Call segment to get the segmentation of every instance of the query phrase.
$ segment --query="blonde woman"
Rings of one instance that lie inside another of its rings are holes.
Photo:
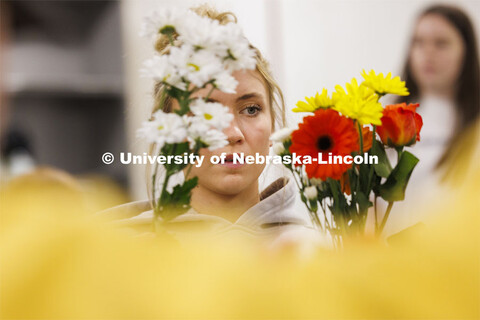
[[[190,174],[199,178],[197,187],[192,191],[191,208],[187,213],[177,217],[169,224],[170,228],[181,234],[191,234],[198,230],[208,230],[216,234],[239,234],[260,237],[264,236],[273,241],[288,241],[306,237],[310,238],[316,233],[306,212],[292,210],[297,190],[293,181],[282,176],[260,193],[259,188],[259,176],[265,168],[265,164],[235,164],[231,161],[234,153],[242,153],[246,155],[268,155],[271,144],[270,136],[278,126],[283,126],[285,121],[283,96],[279,87],[273,78],[266,61],[256,48],[256,69],[237,71],[232,74],[238,82],[235,95],[213,89],[208,100],[227,106],[234,117],[229,127],[224,130],[229,145],[211,152],[203,148],[199,154],[206,157],[201,167],[192,167]],[[151,232],[153,214],[149,201],[140,201],[111,209],[104,214],[120,215],[123,219],[119,223],[132,227],[141,232]],[[194,10],[197,14],[216,20],[221,24],[236,23],[236,18],[232,13],[226,12],[221,13],[203,5]],[[170,112],[179,107],[176,100],[161,100],[163,88],[162,83],[156,83],[154,92],[156,111],[159,107],[165,112]],[[161,54],[169,51],[169,40],[161,38],[156,44],[156,50]],[[211,164],[209,157],[227,153],[226,164]],[[197,97],[205,97],[212,89],[208,87],[195,93]]]

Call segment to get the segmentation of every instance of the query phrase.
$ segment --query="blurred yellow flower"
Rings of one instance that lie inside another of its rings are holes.
[[[323,88],[321,96],[317,91],[315,97],[305,97],[306,102],[302,101],[298,101],[296,105],[297,107],[291,110],[294,112],[313,112],[320,108],[329,108],[334,106],[334,100],[329,97],[326,89]]]
[[[462,136],[459,140],[453,175],[459,175],[458,167],[464,170],[465,178],[434,196],[435,201],[420,202],[412,216],[430,217],[425,228],[411,229],[386,239],[388,246],[365,239],[351,238],[344,250],[336,252],[320,247],[296,247],[293,236],[276,249],[263,247],[257,239],[245,239],[234,237],[192,238],[179,241],[168,231],[161,235],[150,237],[135,236],[119,224],[114,225],[88,213],[90,201],[74,181],[61,176],[42,173],[19,180],[0,190],[0,215],[2,219],[0,247],[2,258],[0,273],[0,319],[208,319],[393,319],[480,319],[479,274],[478,267],[480,248],[478,188],[480,179],[480,168],[465,165],[479,153],[478,147],[471,155],[469,151],[477,131],[470,130],[468,136]],[[346,309],[345,301],[351,302]]]
[[[333,109],[350,118],[358,121],[362,125],[372,124],[375,125],[381,125],[381,118],[383,114],[383,107],[378,101],[378,97],[373,90],[365,86],[359,86],[356,79],[354,77],[351,82],[346,84],[347,92],[339,85],[335,86],[336,91],[332,96],[336,103]]]
[[[361,75],[364,79],[363,85],[371,89],[381,96],[387,94],[394,94],[402,96],[408,96],[409,94],[408,90],[405,85],[405,81],[401,81],[400,77],[397,76],[393,78],[391,73],[388,73],[385,77],[382,72],[377,75],[373,69],[368,75],[364,69]]]

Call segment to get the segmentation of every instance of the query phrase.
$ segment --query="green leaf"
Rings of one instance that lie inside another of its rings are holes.
[[[184,91],[180,89],[173,86],[168,86],[166,90],[167,95],[177,100],[178,101],[182,100],[185,95],[186,95],[186,91]]]
[[[366,189],[368,184],[369,172],[370,171],[369,169],[370,165],[364,164],[360,164],[359,167],[360,186],[359,186],[361,191],[362,190],[365,192],[369,192]]]
[[[370,149],[370,154],[375,155],[378,157],[378,164],[373,164],[375,172],[378,176],[386,178],[389,176],[392,170],[392,167],[388,158],[386,154],[384,146],[381,141],[376,140],[372,147],[371,151]]]
[[[357,190],[357,177],[358,177],[356,172],[355,172],[354,168],[352,168],[347,171],[350,185],[350,189],[353,191],[354,191]],[[352,195],[353,195],[353,193],[352,191]]]
[[[160,214],[163,219],[167,221],[172,219],[182,214],[187,212],[190,208],[191,192],[198,183],[198,176],[193,178],[185,181],[183,184],[177,185],[173,188],[172,193],[166,192],[165,197],[161,199],[162,209]]]
[[[379,191],[381,197],[385,200],[390,202],[393,201],[399,201],[404,200],[405,192],[408,182],[413,170],[417,164],[419,160],[412,154],[406,151],[404,151],[401,155],[399,162],[396,166],[392,171],[384,184],[380,186]]]
[[[373,177],[372,189],[375,194],[378,195],[379,195],[379,188],[381,187],[381,183],[382,177],[376,174],[374,174]]]
[[[162,154],[167,155],[182,155],[187,152],[187,154],[190,150],[189,149],[189,145],[188,141],[183,143],[171,144],[165,144],[161,150]],[[185,168],[188,164],[188,162],[186,163],[182,161],[180,164],[173,163],[167,164],[164,165],[168,175],[171,175],[176,173],[180,171]]]
[[[373,206],[373,204],[370,200],[369,202],[368,196],[363,193],[363,192],[360,191],[356,193],[356,200],[359,206],[359,209],[360,213],[365,213],[365,215],[369,207]]]
[[[333,213],[339,213],[343,215],[347,215],[348,204],[345,198],[344,194],[341,190],[340,184],[338,180],[334,180],[330,178],[327,178],[327,181],[333,196],[333,203],[332,207],[335,212]]]

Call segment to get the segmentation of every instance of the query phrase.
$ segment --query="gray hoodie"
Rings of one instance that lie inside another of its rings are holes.
[[[169,229],[180,236],[189,238],[200,233],[207,233],[220,236],[237,237],[246,237],[262,238],[273,244],[288,242],[308,241],[314,243],[322,242],[320,234],[313,227],[307,212],[294,209],[296,190],[293,180],[285,178],[280,178],[267,187],[260,195],[260,201],[245,212],[234,222],[218,216],[198,213],[192,207],[188,212],[177,217],[170,221]],[[124,204],[104,211],[99,215],[115,220],[114,224],[134,230],[135,234],[151,233],[153,229],[152,219],[153,213],[149,200]]]

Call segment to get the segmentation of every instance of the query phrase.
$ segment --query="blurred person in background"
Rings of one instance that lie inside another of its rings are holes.
[[[424,10],[417,22],[404,72],[406,84],[411,94],[409,98],[410,102],[419,101],[420,105],[418,112],[422,115],[424,123],[421,135],[421,143],[416,151],[421,152],[421,164],[434,174],[444,169],[451,157],[456,157],[452,151],[459,138],[470,126],[474,125],[480,114],[480,71],[477,44],[474,28],[468,16],[458,8],[440,5],[435,5]]]
[[[397,231],[424,219],[417,207],[426,196],[435,197],[440,188],[460,183],[477,163],[472,154],[478,144],[478,123],[480,111],[480,71],[476,35],[471,21],[465,12],[458,8],[444,5],[432,5],[424,10],[417,19],[410,45],[408,57],[404,69],[403,76],[410,93],[406,103],[421,103],[417,111],[424,118],[420,142],[411,150],[420,160],[412,175],[406,197],[409,201],[395,206],[389,223],[391,232]],[[459,140],[467,136],[467,132],[474,132],[470,137],[469,150],[458,151]],[[461,154],[470,160],[459,168],[456,160]]]

